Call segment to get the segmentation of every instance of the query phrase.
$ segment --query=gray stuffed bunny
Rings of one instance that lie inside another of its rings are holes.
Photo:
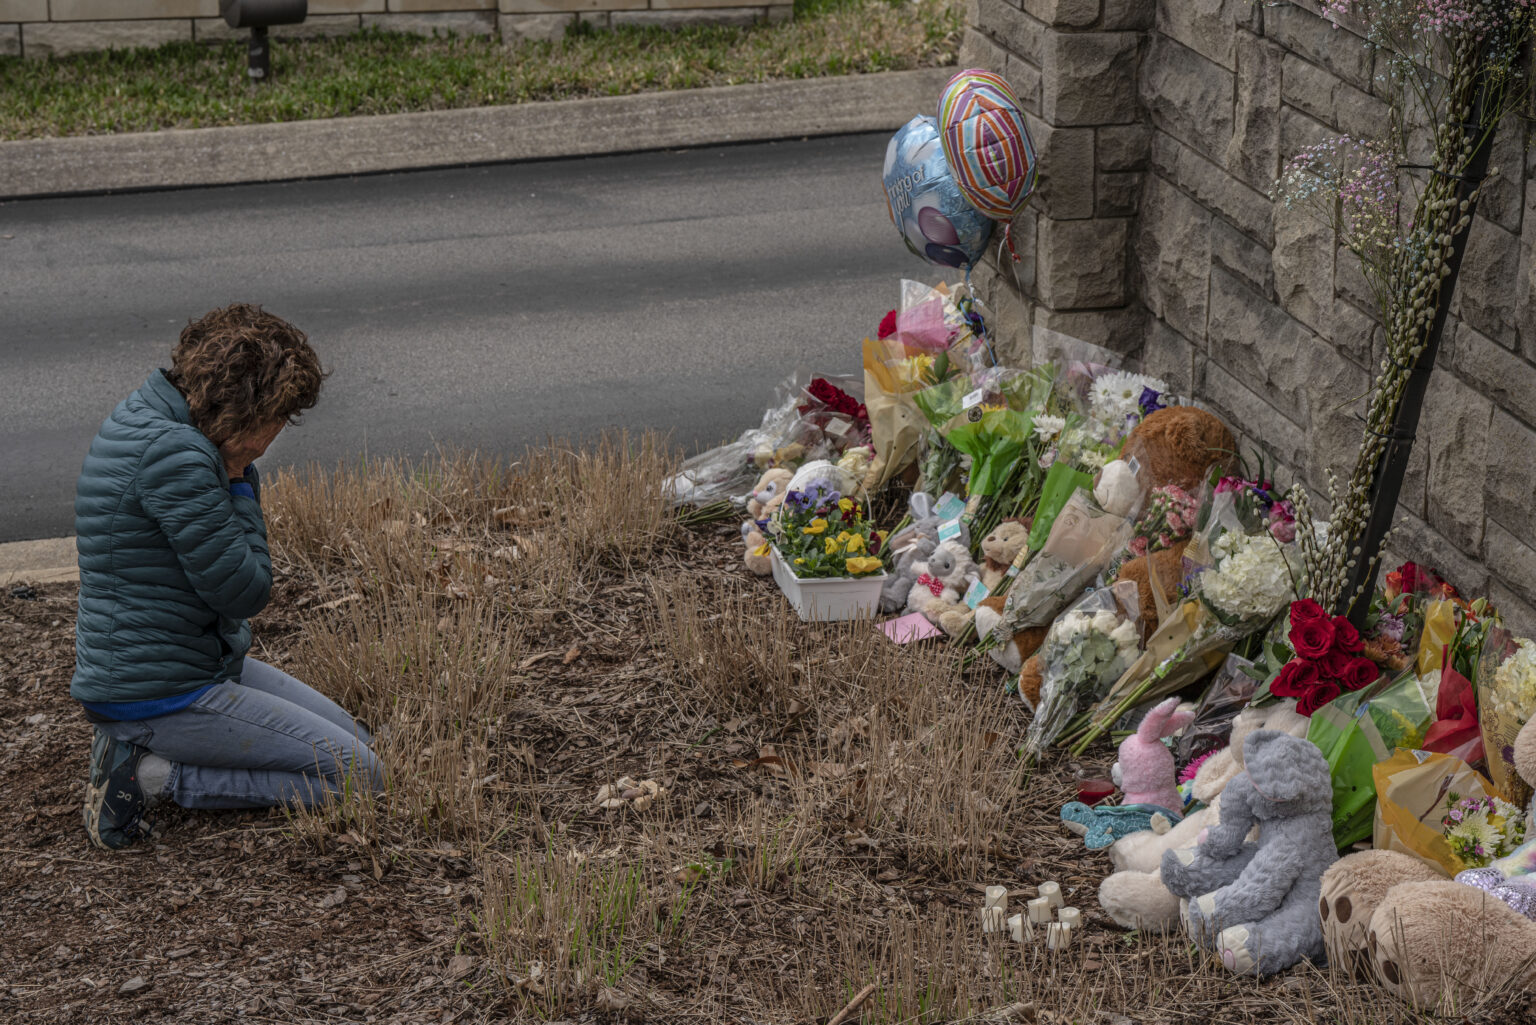
[[[1228,969],[1241,974],[1273,975],[1304,959],[1324,963],[1325,950],[1318,908],[1323,873],[1338,857],[1332,836],[1332,790],[1328,765],[1318,748],[1307,740],[1274,730],[1257,730],[1244,740],[1245,770],[1232,779],[1222,794],[1220,821],[1191,848],[1164,852],[1160,876],[1169,891],[1187,902],[1186,925],[1191,938],[1203,947],[1217,950]],[[1257,843],[1244,839],[1256,825],[1260,828]]]

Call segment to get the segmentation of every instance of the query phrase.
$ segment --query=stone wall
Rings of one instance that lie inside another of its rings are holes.
[[[273,28],[273,36],[340,36],[371,26],[394,31],[467,35],[498,35],[507,42],[558,38],[578,19],[598,26],[641,25],[672,27],[696,23],[735,24],[788,20],[794,8],[790,0],[473,0],[309,0],[309,16],[303,24]],[[223,40],[248,33],[231,31],[219,17],[218,0],[0,0],[0,56],[42,57],[111,48],[160,45],[172,41]]]
[[[1009,77],[1026,105],[1041,156],[1040,197],[1013,227],[1022,260],[988,265],[982,277],[1018,351],[1044,327],[1113,347],[1224,417],[1285,478],[1325,490],[1325,470],[1346,474],[1359,443],[1364,393],[1382,354],[1382,334],[1359,266],[1320,225],[1271,201],[1268,194],[1284,162],[1303,147],[1336,134],[1380,135],[1386,114],[1373,53],[1360,36],[1327,23],[1311,0],[972,0],[961,64],[989,67]],[[1519,629],[1536,630],[1536,230],[1536,150],[1526,153],[1527,122],[1513,117],[1500,130],[1492,162],[1503,172],[1480,205],[1402,497],[1391,554],[1436,565],[1466,593],[1490,595]]]

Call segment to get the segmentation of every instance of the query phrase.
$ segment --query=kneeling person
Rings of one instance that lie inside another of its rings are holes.
[[[239,304],[211,312],[183,330],[169,370],[158,370],[108,416],[85,458],[75,505],[80,574],[76,669],[70,690],[95,726],[84,818],[91,842],[103,848],[123,848],[138,838],[144,809],[166,798],[185,808],[245,808],[314,803],[344,787],[380,789],[384,776],[367,731],[339,706],[289,675],[246,656],[252,638],[248,621],[270,600],[272,574],[255,463],[283,428],[316,403],[324,373],[303,332],[254,306]]]

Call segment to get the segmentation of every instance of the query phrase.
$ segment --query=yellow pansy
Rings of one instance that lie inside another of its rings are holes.
[[[845,548],[848,553],[859,553],[865,551],[866,547],[864,538],[860,535],[855,534],[848,537],[845,543]]]
[[[847,559],[845,565],[850,574],[861,575],[877,572],[883,567],[880,559],[866,556]]]
[[[809,535],[821,534],[826,530],[828,525],[826,520],[821,518],[814,518],[808,526],[801,529],[803,533]]]
[[[829,538],[824,539],[824,552],[829,555],[834,554],[839,550],[840,546],[839,539]]]
[[[847,498],[843,498],[838,502],[838,506],[841,511],[845,513],[850,512],[854,506],[853,500]]]
[[[765,542],[753,550],[752,554],[757,557],[766,557],[769,553],[770,547],[769,543]]]

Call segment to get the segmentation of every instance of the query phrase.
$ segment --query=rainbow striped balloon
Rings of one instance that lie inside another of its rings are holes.
[[[1036,155],[1017,96],[1004,78],[982,69],[966,69],[953,76],[941,94],[938,119],[944,152],[962,195],[979,211],[994,220],[1009,221],[1022,209],[1036,184]]]

